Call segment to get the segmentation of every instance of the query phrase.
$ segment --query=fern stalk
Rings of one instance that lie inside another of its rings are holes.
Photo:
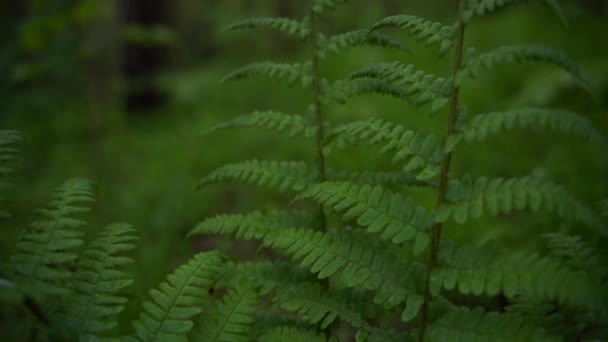
[[[310,41],[311,56],[312,62],[313,96],[313,105],[317,129],[316,130],[316,149],[318,168],[318,182],[325,182],[325,158],[322,150],[324,138],[325,138],[323,123],[323,118],[320,99],[321,97],[320,80],[319,63],[319,59],[317,41],[318,32],[317,21],[317,15],[312,5],[311,7],[310,16],[310,26],[311,30]],[[321,205],[319,208],[320,227],[322,231],[326,226],[326,217],[323,211],[323,207]]]
[[[419,340],[423,342],[426,329],[428,325],[428,308],[431,300],[430,285],[431,272],[436,267],[439,251],[443,222],[437,222],[433,228],[431,238],[431,248],[425,287],[424,300],[421,310]],[[454,79],[458,74],[462,65],[464,39],[465,23],[463,15],[466,3],[466,0],[458,0],[458,28],[454,56],[454,62],[452,71],[452,75]],[[452,150],[445,157],[441,167],[440,178],[436,203],[438,209],[446,200],[446,193],[448,186],[449,174],[452,156]],[[447,132],[446,139],[454,133],[458,114],[458,107],[460,86],[455,84],[449,99]]]

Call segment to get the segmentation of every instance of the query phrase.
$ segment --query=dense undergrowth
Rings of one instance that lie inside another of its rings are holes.
[[[220,166],[201,179],[198,188],[227,181],[252,184],[233,188],[254,193],[257,185],[276,194],[285,205],[256,208],[252,212],[211,215],[190,229],[188,237],[222,236],[232,240],[254,240],[258,253],[247,260],[217,250],[198,253],[176,269],[144,299],[133,298],[126,289],[136,280],[128,268],[140,234],[125,222],[108,224],[96,234],[85,234],[82,213],[90,210],[97,194],[91,181],[72,178],[56,189],[47,207],[38,210],[33,224],[22,230],[15,244],[16,250],[2,269],[1,287],[5,313],[13,313],[15,337],[32,340],[93,340],[97,339],[227,341],[323,341],[486,340],[491,341],[590,340],[607,338],[608,305],[606,255],[603,251],[608,225],[605,187],[602,178],[576,179],[566,186],[552,179],[562,168],[534,164],[538,139],[570,140],[598,161],[606,159],[606,135],[589,117],[574,110],[527,104],[505,108],[500,100],[483,113],[468,109],[461,93],[507,64],[547,64],[557,68],[592,98],[596,85],[583,68],[561,51],[536,45],[500,45],[480,52],[466,45],[466,31],[485,15],[499,16],[517,1],[460,0],[451,25],[401,13],[380,20],[370,27],[332,35],[321,31],[323,21],[333,11],[341,11],[348,1],[312,0],[309,12],[301,18],[255,18],[229,25],[226,30],[276,29],[302,44],[306,58],[300,61],[252,63],[226,75],[223,82],[258,76],[288,83],[291,91],[305,93],[311,101],[296,114],[265,107],[209,128],[206,136],[227,134],[228,129],[252,128],[280,135],[290,143],[299,139],[304,158],[273,161],[258,153],[250,159]],[[339,77],[324,75],[326,60],[360,45],[399,50],[406,57],[364,65]],[[386,95],[401,102],[402,116],[367,113],[356,119],[331,116],[336,107],[368,94]],[[447,73],[440,77],[407,62],[409,53],[417,51],[383,32],[393,28],[436,54]],[[3,130],[0,143],[3,176],[8,176],[22,140],[20,133]],[[135,301],[138,314],[129,332],[116,334],[119,312]],[[497,153],[499,161],[483,170],[476,162]],[[570,187],[595,186],[596,190],[579,197]],[[411,128],[409,115],[428,118],[428,127],[423,123]],[[509,133],[518,137],[513,146],[497,146]],[[554,0],[545,3],[564,21],[562,10]],[[356,159],[349,169],[338,169],[340,159]]]

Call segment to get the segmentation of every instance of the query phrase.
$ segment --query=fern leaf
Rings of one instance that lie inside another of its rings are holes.
[[[197,253],[188,263],[181,266],[167,277],[167,281],[160,284],[159,289],[150,290],[151,301],[144,302],[143,309],[138,320],[133,323],[137,337],[143,341],[187,341],[186,336],[193,327],[192,317],[202,312],[201,305],[208,294],[208,289],[214,282],[221,269],[223,258],[218,252]]]
[[[118,295],[119,292],[133,282],[132,274],[120,270],[119,267],[132,263],[133,259],[120,255],[135,248],[134,242],[138,239],[134,229],[123,223],[117,223],[106,226],[100,233],[97,238],[90,243],[87,249],[83,252],[78,261],[77,268],[70,283],[74,293],[68,300],[68,316],[69,326],[83,339],[93,339],[98,335],[116,326],[116,315],[123,310],[126,298]]]
[[[391,63],[376,63],[365,66],[347,76],[346,80],[362,79],[378,79],[400,88],[405,96],[410,99],[414,105],[419,106],[432,102],[432,111],[435,112],[447,105],[448,98],[452,92],[453,86],[451,80],[435,76],[416,69],[414,65],[406,65],[396,61]]]
[[[480,308],[471,309],[462,307],[452,309],[430,325],[426,332],[426,339],[433,341],[502,341],[506,342],[515,341],[561,341],[561,339],[553,336],[547,335],[542,327],[538,327],[528,322],[523,318],[513,314],[504,314],[496,312],[485,312]]]
[[[279,63],[267,61],[265,62],[253,63],[240,68],[226,75],[220,82],[224,82],[252,77],[255,76],[263,76],[273,80],[282,81],[286,81],[291,86],[299,82],[301,83],[302,87],[306,87],[310,86],[312,82],[311,71],[311,64],[308,62],[303,64],[299,63],[288,64],[290,63]]]
[[[320,14],[324,12],[325,10],[329,10],[334,11],[337,7],[338,5],[343,4],[348,2],[348,0],[314,0],[312,4],[312,9],[315,13]]]
[[[310,171],[306,163],[293,161],[264,161],[252,160],[239,163],[225,165],[213,171],[208,175],[199,181],[198,188],[211,184],[229,180],[241,181],[254,184],[276,188],[281,191],[286,191],[290,189],[297,191],[302,190],[314,177],[314,171]]]
[[[588,81],[581,67],[568,56],[559,50],[541,46],[527,46],[502,46],[492,51],[486,52],[473,57],[468,61],[464,65],[456,76],[455,83],[459,86],[466,76],[474,78],[479,74],[480,69],[491,69],[501,64],[510,63],[536,62],[541,63],[548,63],[559,67],[570,73],[574,77],[580,81],[588,88]]]
[[[274,230],[292,227],[306,227],[310,225],[311,218],[309,213],[301,212],[294,212],[276,211],[265,214],[256,211],[248,214],[219,215],[205,220],[199,223],[189,232],[188,236],[201,234],[233,236],[238,239],[261,239]]]
[[[418,41],[423,43],[428,46],[436,44],[440,44],[440,53],[443,54],[452,46],[455,39],[457,31],[455,25],[448,26],[438,22],[433,22],[417,16],[409,15],[396,15],[385,18],[374,24],[370,30],[372,32],[385,28],[397,28],[403,30]]]
[[[436,136],[408,130],[401,125],[394,124],[380,119],[373,118],[365,121],[357,121],[339,126],[329,132],[325,140],[326,148],[330,148],[332,143],[336,140],[342,145],[347,143],[354,144],[362,142],[371,145],[380,144],[384,145],[380,152],[384,154],[394,152],[393,163],[405,163],[403,170],[407,172],[417,172],[417,180],[427,180],[436,176],[440,170],[439,165],[444,158],[443,148]]]
[[[355,219],[359,225],[366,227],[369,232],[378,234],[383,239],[398,244],[408,241],[417,240],[415,254],[421,254],[429,240],[428,232],[434,220],[428,217],[425,209],[421,207],[416,207],[412,199],[403,198],[400,194],[394,193],[379,186],[362,185],[348,182],[325,182],[311,185],[299,194],[298,198],[308,198],[338,212],[343,212],[343,221]]]
[[[551,233],[543,235],[549,247],[554,255],[563,260],[574,269],[579,270],[589,275],[590,280],[598,286],[606,279],[608,279],[608,255],[601,252],[587,243],[579,236],[572,236],[560,233]]]
[[[215,310],[208,314],[201,317],[201,323],[200,328],[195,336],[194,340],[213,342],[226,342],[249,341],[249,332],[254,322],[254,314],[259,303],[259,296],[255,288],[247,285],[241,285],[228,290],[228,293],[224,296],[223,301],[216,306]]]
[[[307,329],[288,326],[282,326],[264,332],[260,336],[256,338],[256,341],[263,342],[282,342],[286,341],[295,342],[325,342],[327,341],[323,333],[317,333],[316,331]]]
[[[304,40],[310,33],[310,29],[306,22],[300,22],[287,18],[252,18],[232,24],[224,28],[223,31],[266,28],[277,30],[291,36],[297,37]]]
[[[221,273],[215,286],[217,288],[229,288],[244,283],[255,284],[259,289],[260,295],[265,295],[276,289],[279,286],[285,286],[285,284],[296,284],[313,280],[314,279],[309,272],[300,268],[293,267],[293,263],[285,262],[255,261],[257,262],[228,262],[224,265]]]
[[[24,137],[19,132],[11,130],[0,130],[0,186],[3,190],[0,196],[0,202],[5,201],[4,192],[6,188],[12,187],[12,183],[4,180],[7,176],[13,172],[11,165],[17,158],[17,154],[19,153],[19,146]],[[10,213],[0,208],[0,218],[10,217]]]
[[[438,267],[431,272],[431,292],[438,294],[441,288],[448,290],[456,289],[463,294],[483,295],[492,296],[502,293],[508,298],[513,298],[520,295],[546,300],[556,300],[560,303],[577,308],[589,308],[594,307],[595,296],[589,283],[585,281],[581,273],[564,268],[562,263],[552,259],[523,251],[504,251],[493,246],[482,247],[464,246],[455,249],[451,244],[445,243],[440,250]]]
[[[339,80],[333,83],[329,90],[329,94],[338,104],[345,104],[347,99],[362,95],[371,94],[376,94],[393,97],[397,99],[402,100],[412,105],[416,105],[416,101],[401,88],[384,80],[369,78],[356,78],[358,79],[344,80]]]
[[[405,186],[420,187],[436,187],[435,183],[428,181],[421,181],[416,179],[416,175],[401,171],[385,171],[371,172],[365,171],[363,172],[343,172],[335,173],[329,172],[327,178],[333,181],[349,181],[355,183],[366,184],[370,185],[397,186],[401,185]]]
[[[263,128],[280,133],[284,133],[290,136],[299,136],[310,137],[315,136],[317,128],[303,117],[299,115],[290,114],[274,111],[256,111],[251,113],[237,117],[231,120],[215,126],[206,131],[207,132],[232,128],[249,127],[258,127]]]
[[[437,222],[444,222],[452,215],[457,223],[464,224],[470,218],[479,218],[484,211],[493,216],[500,214],[508,214],[516,210],[530,209],[535,212],[543,208],[550,212],[554,212],[563,219],[582,223],[597,230],[602,234],[606,235],[607,230],[603,222],[594,212],[568,193],[561,187],[539,177],[526,177],[506,179],[499,178],[490,180],[484,177],[478,179],[474,182],[467,176],[460,181],[452,180],[449,184],[446,197],[447,203],[440,206],[436,216]]]
[[[500,112],[494,112],[477,115],[466,125],[462,131],[465,139],[469,141],[477,141],[482,140],[489,136],[493,135],[502,130],[514,129],[517,126],[524,128],[531,127],[547,128],[568,133],[569,132],[583,136],[605,147],[608,147],[602,135],[587,118],[579,114],[567,111],[541,108],[521,108]]]
[[[465,12],[466,21],[474,14],[478,16],[482,16],[490,14],[510,5],[524,2],[528,2],[530,0],[475,0],[477,1],[472,1]],[[568,26],[567,20],[563,10],[559,4],[558,0],[543,0],[543,2],[553,10],[563,23],[564,25]]]
[[[74,217],[73,215],[90,210],[83,204],[94,201],[93,185],[87,180],[81,179],[70,179],[56,189],[52,196],[53,200],[46,209],[40,209],[36,211],[42,216],[42,220],[32,223],[31,227],[24,232],[17,244],[19,251],[12,259],[14,264],[17,277],[24,280],[23,286],[41,284],[42,292],[49,291],[65,292],[62,283],[73,275],[68,266],[78,258],[74,250],[83,243],[83,233],[76,229],[85,226],[85,222]]]
[[[360,286],[376,292],[374,302],[383,304],[387,307],[393,307],[407,300],[409,296],[420,296],[414,291],[413,274],[420,270],[410,265],[404,265],[403,259],[399,259],[382,247],[370,248],[370,237],[354,232],[340,235],[307,229],[290,228],[278,231],[267,237],[265,244],[298,261],[302,267],[309,269],[313,273],[318,273],[318,277],[322,279],[331,276],[340,270],[339,278],[347,287],[356,287]]]
[[[321,34],[318,40],[318,53],[321,58],[324,58],[328,52],[339,54],[345,50],[352,47],[367,45],[371,46],[398,49],[409,53],[409,50],[399,42],[388,36],[373,32],[371,33],[367,30],[354,30],[326,38]]]

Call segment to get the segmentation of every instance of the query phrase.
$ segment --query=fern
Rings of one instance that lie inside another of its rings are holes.
[[[398,86],[382,80],[369,78],[364,78],[362,79],[340,80],[335,82],[328,91],[328,92],[332,99],[341,104],[346,103],[346,100],[357,96],[369,94],[376,94],[393,97],[397,99],[402,100],[413,105],[416,105],[416,99],[412,98],[408,93]]]
[[[302,190],[314,177],[314,172],[309,171],[308,167],[304,162],[286,161],[263,161],[253,160],[240,163],[225,165],[215,170],[198,182],[198,188],[211,184],[221,182],[229,179],[233,180],[237,180],[254,184],[276,188],[281,191],[286,191],[290,189],[297,191]]]
[[[250,64],[234,71],[225,76],[220,82],[224,82],[241,79],[248,78],[255,76],[263,76],[273,80],[282,81],[286,81],[289,85],[293,85],[299,82],[304,87],[309,87],[312,81],[311,76],[311,67],[310,63],[294,63],[290,64],[286,63],[279,63],[267,61],[268,62],[262,62]]]
[[[306,119],[299,115],[287,114],[275,111],[256,111],[249,114],[243,115],[210,128],[206,132],[221,130],[232,128],[247,127],[259,127],[280,133],[285,133],[289,136],[298,136],[311,137],[316,134],[316,127],[308,122]]]
[[[12,183],[4,180],[7,176],[13,172],[13,170],[10,165],[15,161],[19,152],[19,145],[23,139],[21,133],[11,130],[0,130],[0,188],[2,188],[4,193],[4,189],[12,187]],[[5,217],[9,217],[10,213],[4,210],[0,210],[0,218]],[[3,193],[0,197],[0,203],[6,200]]]
[[[546,47],[530,45],[532,46],[502,46],[492,51],[477,55],[471,58],[459,72],[456,76],[455,82],[458,86],[466,77],[476,78],[482,68],[487,69],[493,68],[500,64],[529,62],[548,63],[559,67],[563,69],[579,80],[585,85],[589,83],[586,76],[581,67],[561,51]]]
[[[452,215],[457,223],[466,223],[469,217],[478,219],[485,210],[492,216],[510,213],[515,210],[522,210],[528,208],[536,212],[542,208],[546,210],[555,212],[560,218],[577,222],[583,223],[605,235],[607,231],[605,225],[594,212],[579,201],[567,193],[563,188],[541,178],[532,177],[512,178],[507,180],[500,178],[489,180],[484,177],[479,178],[473,182],[469,177],[464,177],[462,181],[451,181],[447,191],[447,202],[439,208],[436,218],[438,222],[444,222]]]
[[[304,39],[310,34],[310,29],[306,21],[300,22],[286,18],[254,18],[252,19],[245,20],[229,25],[222,30],[225,31],[265,28],[277,30],[285,33],[289,35]]]
[[[344,212],[343,217],[345,221],[356,219],[357,223],[366,228],[371,233],[377,233],[381,238],[397,244],[407,241],[415,240],[414,249],[414,254],[421,254],[429,240],[428,232],[433,221],[428,216],[424,208],[416,207],[411,199],[404,199],[400,194],[396,194],[379,186],[360,185],[347,182],[328,182],[311,185],[297,197],[302,198],[309,198],[339,212]]]
[[[561,339],[546,334],[543,328],[531,324],[524,319],[514,314],[502,314],[495,312],[485,312],[480,308],[474,309],[462,308],[458,308],[450,311],[433,323],[428,329],[426,338],[435,341],[471,340],[490,341],[560,341]]]
[[[202,312],[201,305],[207,294],[207,290],[214,282],[221,269],[223,258],[218,252],[197,253],[188,263],[181,266],[167,277],[167,282],[161,283],[158,290],[154,289],[150,291],[151,301],[143,302],[143,309],[138,320],[133,323],[136,336],[143,341],[187,341],[186,336],[193,327],[192,317]]]
[[[475,116],[462,130],[462,134],[467,141],[476,141],[483,140],[490,135],[496,134],[502,130],[507,130],[515,128],[517,126],[524,128],[530,127],[534,128],[559,130],[567,133],[569,132],[580,135],[602,146],[607,146],[603,136],[591,123],[587,118],[575,113],[567,111],[539,108],[522,108],[499,112],[492,112]]]
[[[287,326],[282,326],[265,332],[256,338],[257,341],[264,342],[281,342],[285,341],[298,342],[325,342],[327,341],[324,335],[316,332],[312,330]]]
[[[273,212],[265,214],[256,211],[249,214],[221,215],[207,219],[199,223],[189,232],[188,236],[199,234],[228,235],[233,236],[238,239],[261,239],[275,230],[290,227],[307,227],[310,223],[310,215],[302,212]]]
[[[254,322],[253,316],[257,309],[259,302],[259,296],[255,288],[247,285],[241,285],[229,290],[220,304],[216,306],[215,310],[207,315],[202,315],[202,323],[198,332],[194,337],[195,340],[214,342],[217,341],[249,341],[248,334]]]
[[[338,54],[347,49],[353,47],[364,45],[398,49],[406,52],[410,52],[407,48],[397,41],[388,36],[376,33],[371,33],[367,30],[355,30],[326,38],[325,36],[321,35],[318,40],[319,47],[317,51],[319,57],[324,58],[328,52]]]
[[[440,44],[440,54],[445,53],[451,47],[456,36],[456,28],[453,26],[447,26],[438,22],[434,22],[418,17],[411,15],[398,15],[385,18],[373,25],[370,31],[373,32],[380,29],[391,27],[402,29],[418,41],[422,42],[426,45]]]
[[[109,224],[79,257],[76,270],[68,286],[73,290],[73,294],[69,297],[67,319],[71,328],[84,340],[94,339],[98,335],[113,328],[117,324],[116,316],[123,308],[128,299],[119,295],[120,291],[133,282],[133,276],[127,272],[118,268],[133,262],[133,259],[119,255],[136,247],[132,244],[139,238],[135,235],[135,230],[125,223]]]
[[[38,286],[37,293],[54,292],[66,293],[63,283],[73,275],[70,266],[77,258],[75,248],[83,244],[83,232],[77,229],[85,225],[85,222],[74,217],[73,215],[90,210],[84,204],[94,201],[93,186],[89,181],[82,179],[71,179],[62,184],[52,195],[53,199],[48,208],[36,211],[43,219],[35,222],[22,234],[17,245],[19,252],[12,258],[18,283],[22,286]]]
[[[381,80],[388,83],[401,88],[405,95],[410,98],[413,104],[419,106],[427,103],[432,102],[432,111],[437,111],[447,104],[447,98],[452,94],[452,80],[439,77],[416,69],[414,65],[408,65],[397,62],[391,63],[377,63],[365,66],[349,75],[346,80],[351,80],[363,78],[365,79],[369,78]]]
[[[380,119],[369,119],[371,120],[358,121],[342,125],[330,131],[326,139],[326,145],[330,145],[334,140],[338,140],[343,146],[346,142],[355,143],[361,142],[371,144],[376,144],[380,143],[384,145],[380,152],[384,154],[390,152],[394,152],[393,163],[405,163],[403,170],[407,172],[417,171],[417,180],[427,180],[436,176],[439,172],[439,164],[443,158],[443,149],[435,136],[407,130],[403,126],[394,124]]]
[[[437,185],[430,181],[423,181],[416,179],[416,175],[400,171],[383,171],[373,172],[365,171],[363,172],[349,172],[329,173],[328,178],[333,181],[349,181],[355,183],[372,185],[393,186],[399,186],[399,185],[415,187],[434,187]]]
[[[468,18],[474,14],[478,16],[484,16],[499,10],[510,5],[521,3],[529,1],[530,0],[474,0],[476,1],[471,1],[469,7],[465,13],[465,16]],[[559,4],[558,0],[542,0],[548,6],[555,12],[565,25],[569,25],[568,24],[567,20],[562,8]]]

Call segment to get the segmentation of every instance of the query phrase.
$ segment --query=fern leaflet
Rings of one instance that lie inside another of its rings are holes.
[[[568,56],[561,51],[543,46],[524,46],[502,46],[492,51],[480,54],[469,59],[456,76],[455,82],[458,86],[467,77],[475,78],[479,73],[481,68],[490,69],[495,67],[500,64],[511,63],[536,62],[553,64],[563,69],[582,82],[587,87],[588,81],[581,67]]]
[[[66,292],[61,283],[73,276],[68,266],[78,258],[74,250],[83,243],[83,233],[76,229],[86,225],[84,221],[74,218],[74,214],[90,210],[82,204],[94,201],[93,185],[88,181],[83,179],[70,179],[56,189],[52,196],[53,200],[46,209],[38,209],[37,213],[43,216],[43,220],[34,222],[23,234],[17,244],[19,251],[12,259],[15,266],[16,275],[24,281],[23,286],[42,285],[39,292]]]
[[[452,215],[457,223],[463,224],[470,218],[479,218],[485,210],[492,216],[510,213],[515,210],[522,210],[528,208],[533,211],[537,211],[542,208],[554,212],[562,219],[583,223],[605,235],[607,234],[606,226],[596,214],[582,203],[566,192],[563,188],[541,178],[528,176],[519,178],[504,179],[500,178],[489,180],[484,177],[479,178],[473,182],[470,177],[466,176],[461,181],[451,180],[446,194],[447,202],[439,207],[436,217],[437,222],[444,222]]]
[[[117,268],[133,262],[133,259],[120,255],[135,248],[134,242],[138,239],[134,230],[128,224],[120,223],[107,225],[82,254],[78,261],[77,269],[70,281],[70,287],[74,292],[68,299],[68,319],[70,327],[83,339],[94,339],[96,335],[113,328],[117,324],[116,315],[123,310],[127,298],[117,295],[121,290],[133,282],[133,278],[131,274]]]
[[[502,341],[506,342],[515,341],[560,341],[561,339],[546,334],[543,328],[531,324],[524,319],[514,314],[503,314],[496,312],[485,312],[480,308],[470,309],[461,307],[452,309],[436,321],[431,324],[427,331],[426,337],[430,340],[435,341],[469,341],[473,340],[478,341]]]
[[[306,21],[300,22],[287,18],[252,18],[232,24],[224,28],[223,31],[265,28],[277,30],[291,36],[297,37],[301,39],[304,39],[308,37],[310,33],[310,28]]]
[[[264,214],[257,211],[247,214],[221,215],[207,219],[199,223],[189,232],[188,236],[200,234],[221,235],[226,235],[233,236],[238,239],[262,239],[268,234],[277,229],[282,229],[290,227],[299,227],[303,228],[309,226],[311,219],[310,214],[302,212],[291,212],[277,211]]]
[[[370,30],[372,32],[381,29],[390,27],[399,28],[415,38],[418,41],[422,42],[428,46],[436,44],[440,44],[440,54],[444,54],[451,47],[456,36],[456,26],[447,26],[438,22],[433,22],[417,16],[409,15],[396,15],[385,18],[374,24]]]
[[[247,285],[241,285],[234,288],[229,289],[222,302],[210,313],[202,316],[200,328],[195,335],[194,340],[214,342],[226,342],[249,341],[249,331],[254,322],[253,316],[257,309],[259,302],[259,296],[255,288]]]
[[[181,266],[171,274],[167,276],[167,282],[161,283],[158,290],[154,289],[150,291],[151,301],[143,302],[143,310],[138,320],[133,323],[137,337],[143,341],[187,341],[186,336],[192,328],[193,324],[191,318],[202,311],[201,304],[207,296],[207,290],[214,282],[221,269],[223,258],[218,252],[198,253],[187,263]]]
[[[329,132],[325,140],[326,148],[331,147],[332,142],[338,139],[338,144],[343,145],[347,143],[354,144],[361,142],[372,145],[380,143],[384,145],[380,152],[384,154],[394,152],[393,163],[405,163],[403,170],[407,172],[417,171],[416,180],[427,180],[436,176],[440,170],[439,165],[444,158],[443,148],[436,136],[408,130],[403,126],[394,124],[380,119],[373,118],[365,121],[357,121],[339,126]]]
[[[364,45],[398,49],[406,52],[410,52],[407,48],[397,41],[388,36],[377,33],[371,33],[367,30],[355,30],[326,38],[324,35],[319,35],[317,52],[320,58],[324,58],[328,52],[338,54],[349,48]]]
[[[281,191],[286,191],[290,189],[297,191],[301,190],[314,179],[315,174],[314,171],[310,171],[306,163],[293,161],[264,161],[252,160],[239,163],[225,165],[213,171],[208,175],[199,181],[198,188],[211,184],[221,182],[227,180],[236,180],[273,188],[277,188]]]
[[[348,221],[356,218],[358,224],[366,228],[371,233],[377,233],[382,239],[391,241],[397,244],[415,239],[414,253],[419,254],[424,250],[429,240],[428,232],[433,222],[433,218],[429,218],[424,208],[415,206],[412,199],[405,199],[400,194],[394,193],[379,186],[361,185],[348,182],[326,182],[308,186],[297,198],[309,198],[321,204],[338,212],[343,212],[343,220]]]
[[[302,87],[308,87],[312,84],[311,67],[311,63],[309,62],[303,64],[299,63],[294,63],[290,64],[286,63],[280,63],[267,61],[263,62],[253,63],[240,68],[226,75],[220,82],[224,82],[252,77],[255,76],[263,76],[273,80],[282,81],[286,81],[291,86],[299,82],[301,83]]]
[[[207,130],[207,132],[232,128],[249,127],[258,127],[263,128],[280,133],[284,133],[290,136],[298,136],[311,137],[315,136],[317,128],[300,115],[288,114],[275,111],[257,111],[237,117],[229,121],[217,125]]]

